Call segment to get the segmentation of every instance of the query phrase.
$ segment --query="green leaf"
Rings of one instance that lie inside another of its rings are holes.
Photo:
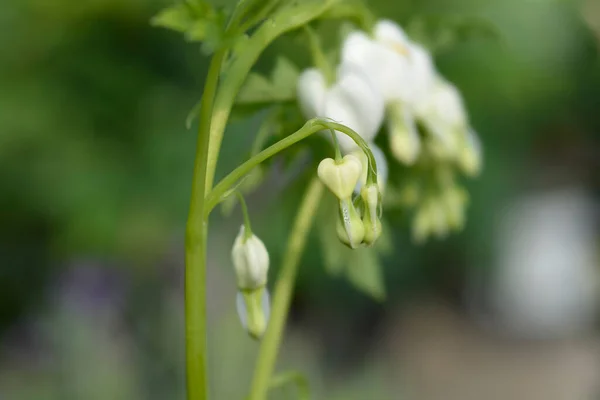
[[[161,27],[181,32],[187,32],[193,25],[195,20],[190,7],[185,3],[180,3],[162,10],[155,16],[151,20],[151,24],[154,26]]]
[[[300,71],[294,64],[284,57],[280,56],[277,60],[270,78],[268,78],[256,73],[250,73],[245,83],[242,87],[237,98],[237,104],[265,103],[269,103],[291,101],[295,99],[296,95],[296,84]]]
[[[298,396],[298,400],[310,400],[310,390],[308,380],[302,373],[295,371],[291,371],[282,373],[273,377],[270,386],[271,389],[280,387],[289,383],[293,383],[297,389]]]
[[[225,36],[226,13],[223,8],[218,9],[203,0],[189,0],[164,9],[151,19],[151,25],[157,26],[177,31],[183,33],[185,40],[189,42],[202,42],[202,51],[209,54],[225,43],[229,43]]]
[[[372,248],[361,248],[352,251],[353,255],[348,261],[347,272],[347,276],[350,282],[359,290],[379,301],[383,301],[386,295],[385,290],[382,267],[379,260],[376,250]]]

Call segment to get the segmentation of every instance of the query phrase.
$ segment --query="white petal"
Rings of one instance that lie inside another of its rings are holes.
[[[387,183],[388,175],[388,164],[384,154],[382,150],[377,146],[373,144],[370,144],[370,148],[374,156],[377,166],[377,170],[378,184],[382,193]]]
[[[375,39],[379,41],[402,46],[408,47],[409,40],[407,35],[401,27],[393,21],[389,20],[381,20],[376,23],[373,31]]]
[[[300,107],[306,118],[313,118],[318,116],[321,114],[323,101],[327,90],[326,82],[322,73],[317,68],[311,68],[303,71],[298,78],[297,89],[297,94]]]
[[[433,88],[426,102],[422,104],[418,109],[419,116],[426,120],[429,119],[436,119],[452,128],[459,128],[466,124],[467,118],[461,94],[456,87],[443,79],[439,78]]]
[[[400,54],[384,44],[371,39],[365,33],[354,32],[347,37],[343,44],[341,57],[342,63],[348,63],[356,65],[371,79],[383,96],[385,101],[396,100],[407,100],[412,91],[412,85],[410,77],[410,64],[408,58],[404,55]]]
[[[412,43],[409,48],[409,55],[411,67],[411,78],[413,91],[411,99],[415,103],[423,100],[432,91],[437,75],[432,58],[428,50],[417,44]]]
[[[325,99],[323,116],[330,118],[351,128],[367,141],[371,141],[377,133],[383,120],[384,112],[384,105],[382,96],[365,75],[359,70],[349,65],[343,65],[339,70],[337,83],[329,91]],[[357,147],[355,142],[345,134],[338,133],[338,138],[341,149],[346,153]]]

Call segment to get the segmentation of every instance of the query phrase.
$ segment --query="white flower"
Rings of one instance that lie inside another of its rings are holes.
[[[369,37],[366,33],[357,31],[349,34],[343,43],[341,57],[343,63],[350,63],[359,67],[375,84],[382,94],[386,103],[397,101],[412,104],[421,99],[428,91],[435,78],[435,70],[429,53],[420,46],[410,41],[402,29],[392,21],[382,20],[375,25],[373,37]]]
[[[387,107],[387,125],[392,153],[404,164],[411,165],[416,161],[421,150],[421,144],[419,134],[415,122],[415,110],[418,104],[424,101],[431,92],[435,79],[436,74],[431,57],[425,49],[410,41],[402,29],[392,21],[382,20],[377,23],[374,29],[373,38],[362,32],[354,32],[348,35],[342,47],[342,62],[354,64],[364,71],[375,84],[382,94]]]
[[[343,244],[353,249],[357,248],[363,241],[365,234],[365,228],[360,216],[353,204],[352,200],[350,198],[339,201],[338,220],[336,226],[336,230],[338,237]]]
[[[269,265],[269,254],[264,244],[258,237],[253,234],[247,238],[244,225],[242,225],[238,235],[235,240],[232,250],[232,261],[236,272],[238,288],[251,290],[259,288],[266,284]]]
[[[468,125],[467,117],[462,97],[456,87],[443,79],[439,78],[430,93],[425,100],[419,103],[416,110],[417,115],[429,132],[439,141],[444,145],[451,154],[456,154],[458,140],[463,133],[466,132]]]
[[[379,189],[379,185],[372,183],[374,184],[368,184],[362,187],[360,195],[362,199],[364,208],[362,221],[363,223],[365,234],[364,233],[363,243],[368,246],[372,246],[380,236],[382,231],[382,226],[379,218],[379,214],[381,207],[381,194]]]
[[[354,130],[367,141],[371,141],[377,133],[382,123],[384,115],[384,106],[383,99],[380,93],[367,76],[358,68],[350,64],[342,63],[338,69],[336,82],[328,87],[322,73],[313,67],[302,72],[298,81],[298,97],[301,109],[307,118],[320,117],[328,118],[345,125]],[[356,148],[355,142],[346,135],[338,132],[337,137],[342,151],[349,152]]]
[[[355,187],[360,178],[363,167],[359,158],[351,154],[347,154],[343,159],[338,162],[330,158],[323,159],[319,164],[317,173],[320,179],[338,199],[345,199],[351,197]]]
[[[431,93],[424,102],[420,103],[417,109],[417,115],[427,129],[433,136],[433,143],[438,157],[456,159],[461,170],[470,175],[477,175],[481,169],[482,159],[481,143],[476,133],[469,125],[467,114],[461,94],[455,86],[439,77]]]

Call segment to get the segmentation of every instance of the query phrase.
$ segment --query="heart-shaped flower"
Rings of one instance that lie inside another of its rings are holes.
[[[318,175],[320,179],[338,199],[345,199],[350,198],[356,185],[360,178],[362,170],[362,165],[360,159],[353,155],[349,154],[343,157],[341,161],[336,161],[330,158],[326,158],[319,163],[318,170]]]

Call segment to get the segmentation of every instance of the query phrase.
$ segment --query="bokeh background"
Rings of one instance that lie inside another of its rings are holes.
[[[408,0],[398,1],[370,0],[374,12],[409,26],[420,19],[440,21],[467,18],[486,28],[437,49],[435,56],[439,70],[460,88],[485,149],[485,169],[479,180],[467,183],[472,197],[466,230],[447,239],[416,247],[410,240],[408,222],[399,221],[393,231],[393,252],[384,258],[387,299],[380,303],[350,286],[346,280],[326,274],[314,236],[303,262],[279,366],[306,372],[315,399],[382,400],[600,399],[600,339],[597,334],[599,233],[597,222],[600,168],[600,3],[596,0]],[[185,117],[198,99],[207,64],[197,45],[186,44],[178,34],[149,26],[149,18],[170,2],[161,0],[3,0],[0,7],[0,241],[0,400],[184,399],[182,262],[184,225],[188,207],[195,132],[185,128]],[[235,286],[228,254],[241,219],[238,210],[228,217],[216,215],[212,221],[209,261],[209,306],[211,383],[215,400],[242,399],[249,382],[257,348],[240,327],[234,308]],[[276,182],[268,182],[249,198],[257,231],[271,251],[275,276],[298,192]],[[218,171],[219,177],[243,160],[264,114],[237,120],[227,132]],[[294,52],[278,41],[262,56],[257,69],[268,72],[278,54]],[[273,391],[273,399],[296,398],[292,387]],[[310,65],[307,56],[287,54],[302,66]]]

